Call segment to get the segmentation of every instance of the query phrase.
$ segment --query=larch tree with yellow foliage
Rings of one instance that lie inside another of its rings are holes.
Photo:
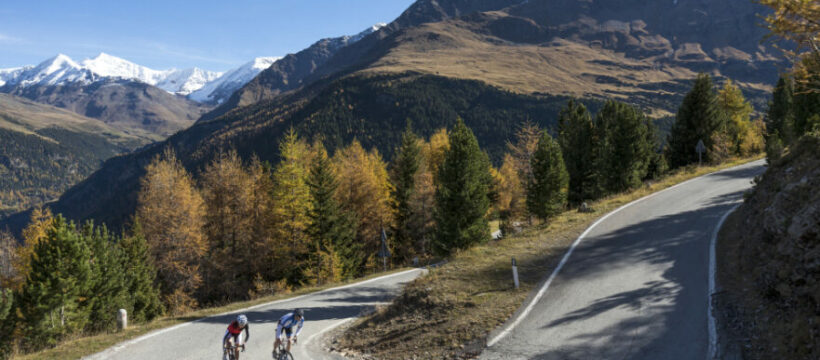
[[[750,119],[753,109],[743,96],[742,92],[731,80],[727,80],[723,88],[718,91],[717,98],[717,102],[719,106],[726,114],[727,121],[725,131],[731,141],[732,151],[735,155],[745,156],[762,151],[764,146],[764,142],[761,124],[753,123]]]
[[[174,152],[170,148],[165,150],[161,156],[157,155],[146,168],[146,174],[141,180],[141,187],[138,197],[137,217],[141,221],[143,233],[157,269],[157,277],[165,301],[171,311],[176,314],[198,306],[193,296],[202,284],[201,268],[203,260],[208,248],[206,239],[202,231],[205,221],[205,207],[202,197],[195,187],[191,176],[177,159]]]
[[[16,273],[14,277],[9,280],[9,288],[18,289],[22,285],[31,269],[31,263],[35,246],[44,239],[46,238],[48,230],[52,228],[53,215],[50,209],[37,206],[32,211],[29,223],[22,232],[23,240],[22,246],[17,247],[17,253],[13,260],[13,265]]]
[[[308,145],[300,138],[292,127],[279,144],[280,160],[273,173],[273,187],[272,191],[273,205],[271,213],[274,226],[273,232],[274,262],[279,265],[277,271],[292,284],[297,284],[303,281],[303,269],[307,261],[309,240],[307,234],[309,223],[308,213],[311,208],[309,189],[307,184],[308,168],[310,160]]]
[[[228,300],[246,297],[253,281],[254,273],[251,261],[255,254],[251,239],[252,202],[253,181],[242,165],[242,161],[234,150],[226,152],[222,152],[207,165],[200,180],[203,198],[206,205],[204,234],[208,240],[209,248],[204,292],[213,300]]]
[[[391,186],[385,164],[377,150],[365,151],[359,141],[354,140],[349,146],[338,151],[334,156],[333,160],[338,172],[339,186],[337,192],[338,200],[344,209],[353,213],[357,218],[357,241],[362,246],[362,250],[365,257],[363,265],[376,266],[375,260],[380,244],[381,228],[389,229],[393,220],[393,211],[391,195]]]

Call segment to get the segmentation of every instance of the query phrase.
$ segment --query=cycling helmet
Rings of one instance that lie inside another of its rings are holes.
[[[241,314],[237,316],[236,321],[239,326],[242,327],[246,326],[248,323],[248,318],[243,314]]]
[[[300,316],[298,317],[302,318],[304,317],[304,313],[302,309],[295,309],[293,312],[295,316]]]

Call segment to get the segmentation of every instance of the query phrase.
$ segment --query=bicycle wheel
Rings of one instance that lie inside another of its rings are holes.
[[[294,360],[294,359],[291,353],[286,351],[282,351],[284,352],[280,352],[280,354],[277,360]]]

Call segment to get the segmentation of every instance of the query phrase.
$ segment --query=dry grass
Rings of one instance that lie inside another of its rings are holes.
[[[328,284],[321,286],[312,286],[300,288],[292,292],[263,297],[248,301],[231,303],[226,305],[198,310],[179,316],[162,317],[149,323],[133,324],[125,331],[80,337],[65,341],[55,348],[34,353],[17,355],[12,358],[22,360],[45,359],[78,359],[104,350],[121,342],[133,339],[153,331],[210,316],[231,312],[274,301],[286,299],[351,283],[357,282],[406,270],[409,268],[400,268],[384,272],[375,273],[348,282]]]
[[[362,72],[369,73],[399,73],[411,71],[455,78],[477,80],[512,91],[522,93],[545,93],[578,97],[614,99],[635,103],[645,107],[652,117],[671,116],[677,103],[663,102],[662,98],[669,98],[681,93],[681,86],[695,78],[696,72],[676,64],[659,65],[653,58],[635,59],[610,50],[597,48],[558,38],[547,44],[515,44],[488,35],[480,29],[471,29],[475,25],[458,20],[427,24],[408,30],[396,40],[397,45]],[[770,92],[770,87],[763,84],[741,83],[742,88],[762,92]]]
[[[570,244],[596,219],[622,205],[686,180],[708,173],[761,158],[739,159],[716,166],[684,169],[662,180],[628,193],[610,197],[590,204],[595,211],[591,213],[580,213],[576,211],[566,211],[545,225],[536,225],[516,235],[463,251],[452,256],[450,262],[408,285],[404,293],[389,306],[381,309],[374,314],[358,321],[344,334],[334,341],[333,347],[339,351],[355,353],[366,358],[391,359],[442,358],[468,358],[481,351],[487,334],[507,320],[522,303],[529,293],[556,265]],[[519,290],[513,288],[510,264],[511,256],[518,261],[521,285]]]

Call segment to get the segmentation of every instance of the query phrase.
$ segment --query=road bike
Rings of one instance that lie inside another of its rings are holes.
[[[286,335],[282,334],[280,337],[280,343],[278,349],[274,349],[273,358],[275,360],[294,360],[293,356],[287,349],[287,344],[288,340]],[[296,343],[294,340],[294,344]]]
[[[241,347],[243,352],[245,349],[245,345],[237,345],[232,342],[230,346],[226,348],[224,348],[223,358],[223,359],[232,360],[239,360],[239,354],[236,350]]]

